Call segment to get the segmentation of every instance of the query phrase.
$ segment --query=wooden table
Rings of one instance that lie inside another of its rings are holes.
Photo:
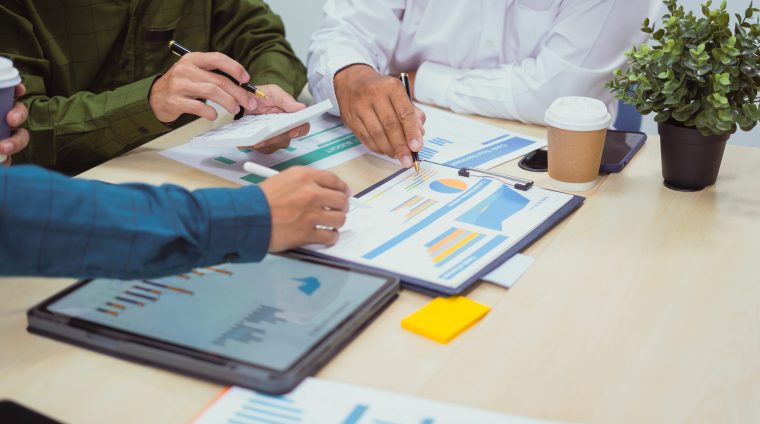
[[[477,407],[542,418],[586,422],[672,422],[697,421],[760,422],[760,268],[760,179],[753,173],[760,162],[760,150],[728,146],[717,185],[698,193],[678,193],[662,187],[657,137],[653,137],[623,173],[607,177],[592,193],[579,211],[526,251],[538,259],[512,290],[482,283],[469,296],[494,308],[480,323],[447,345],[441,345],[400,329],[399,320],[430,300],[408,290],[361,335],[321,371],[317,376]],[[71,280],[13,278],[0,281],[0,398],[12,398],[67,422],[182,422],[189,419],[220,390],[220,386],[91,352],[27,333],[25,310],[66,286]],[[179,143],[210,125],[198,121],[89,172],[84,176],[115,182],[177,183],[188,187],[227,186],[232,184],[161,157],[156,152]],[[380,160],[363,157],[334,169],[357,191],[392,172],[396,168]],[[491,120],[504,127],[542,135],[541,129]],[[512,162],[499,170],[527,176]],[[548,186],[546,175],[536,177],[539,185]]]

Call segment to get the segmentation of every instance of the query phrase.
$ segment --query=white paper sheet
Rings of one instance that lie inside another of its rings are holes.
[[[481,279],[506,288],[511,288],[528,269],[532,265],[535,260],[533,257],[521,254],[517,254]]]
[[[238,387],[232,387],[195,420],[195,424],[233,423],[238,424],[271,423],[386,424],[445,424],[449,423],[508,424],[528,424],[549,423],[542,420],[505,414],[450,404],[353,385],[312,378],[308,378],[290,394],[283,396],[268,396]]]

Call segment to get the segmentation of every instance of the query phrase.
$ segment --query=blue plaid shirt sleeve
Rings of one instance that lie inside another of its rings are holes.
[[[203,189],[191,192],[175,185],[153,186],[141,184],[114,185],[103,182],[73,179],[33,166],[20,166],[0,169],[0,275],[27,275],[88,278],[105,277],[127,279],[157,277],[185,272],[194,268],[226,262],[250,262],[262,260],[268,249],[271,230],[269,206],[263,193],[257,185],[235,189]]]

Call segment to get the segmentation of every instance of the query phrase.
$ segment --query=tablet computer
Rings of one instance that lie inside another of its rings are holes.
[[[343,347],[387,305],[398,295],[399,283],[395,277],[331,262],[291,254],[282,256],[270,254],[263,262],[251,264],[227,264],[194,270],[185,274],[157,279],[133,280],[94,279],[79,282],[28,311],[28,331],[119,357],[199,377],[223,384],[237,385],[272,394],[287,393],[306,377],[314,373]]]

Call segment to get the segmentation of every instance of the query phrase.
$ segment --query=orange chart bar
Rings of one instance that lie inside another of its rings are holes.
[[[212,267],[206,267],[206,269],[219,273],[231,276],[233,273],[229,271],[220,268]]]

